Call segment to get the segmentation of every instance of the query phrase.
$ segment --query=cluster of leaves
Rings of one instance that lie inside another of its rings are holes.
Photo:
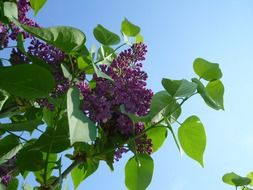
[[[133,155],[126,164],[125,171],[125,182],[128,189],[133,190],[145,190],[151,182],[154,168],[152,155],[136,152],[135,140],[145,135],[152,143],[153,153],[161,147],[167,137],[167,132],[171,133],[179,150],[184,152],[190,157],[204,166],[203,157],[206,145],[206,136],[203,124],[197,116],[193,115],[181,122],[178,121],[182,111],[182,105],[193,95],[199,94],[207,105],[216,110],[224,109],[223,101],[224,89],[221,79],[222,73],[218,64],[209,62],[198,57],[192,65],[199,78],[193,78],[189,81],[185,79],[181,80],[162,79],[164,90],[156,93],[152,98],[148,115],[142,116],[127,112],[123,104],[120,111],[131,119],[132,123],[142,123],[145,128],[141,133],[124,138],[120,136],[109,144],[101,127],[79,108],[82,98],[76,84],[81,81],[80,76],[83,75],[87,76],[90,88],[96,88],[94,77],[102,78],[113,83],[113,79],[103,71],[101,65],[110,66],[119,49],[126,45],[143,42],[143,38],[140,34],[140,28],[125,18],[121,25],[121,31],[124,43],[120,45],[121,40],[119,36],[100,25],[94,28],[93,35],[100,44],[98,51],[93,48],[89,51],[85,45],[86,37],[84,33],[78,29],[72,27],[64,26],[45,28],[32,27],[19,22],[16,1],[0,1],[0,21],[7,27],[14,24],[28,34],[59,49],[65,54],[65,58],[62,62],[61,67],[63,75],[70,83],[66,91],[58,96],[51,96],[57,85],[54,74],[46,62],[38,57],[32,55],[27,51],[21,34],[16,40],[16,48],[30,60],[29,64],[3,64],[1,58],[0,75],[0,118],[7,118],[9,122],[0,124],[0,132],[2,136],[0,140],[0,166],[6,168],[10,165],[9,162],[13,159],[15,163],[11,170],[11,180],[5,185],[1,175],[1,188],[11,190],[19,188],[17,177],[20,173],[25,179],[28,173],[33,173],[40,186],[34,189],[61,189],[62,181],[70,172],[75,188],[89,176],[97,170],[100,161],[104,161],[113,169],[114,156],[117,150],[123,146],[127,147]],[[62,164],[59,154],[67,150],[73,150],[72,154],[65,155],[74,162],[64,171],[61,170]],[[36,15],[46,1],[40,0],[29,0]],[[53,111],[38,103],[42,99],[54,105]],[[174,124],[179,126],[177,136],[174,132]],[[24,185],[25,190],[31,187]],[[3,41],[0,46],[4,50]],[[207,83],[200,81],[204,79]],[[59,175],[55,176],[57,170]],[[37,132],[42,133],[38,136]]]
[[[243,177],[233,172],[229,173],[228,173],[223,176],[222,179],[224,183],[234,186],[237,189],[239,187],[243,190],[252,190],[253,184],[253,172],[248,173],[246,177]]]

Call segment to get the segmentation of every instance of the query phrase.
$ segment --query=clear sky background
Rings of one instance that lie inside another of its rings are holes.
[[[154,154],[155,166],[154,175],[149,190],[228,190],[234,188],[223,184],[221,178],[224,173],[233,171],[245,176],[249,171],[253,171],[253,100],[252,96],[253,90],[253,0],[247,0],[135,0],[122,1],[108,0],[94,0],[90,1],[80,0],[50,0],[36,18],[42,26],[69,25],[79,28],[84,31],[88,39],[88,46],[96,42],[91,33],[96,24],[101,24],[113,31],[119,33],[121,22],[125,17],[140,26],[149,51],[145,63],[145,69],[149,75],[148,85],[156,92],[162,89],[160,82],[163,77],[178,79],[184,78],[189,79],[194,76],[192,65],[193,60],[197,57],[201,57],[213,62],[220,63],[224,75],[223,80],[225,87],[225,112],[211,110],[204,103],[200,97],[196,96],[183,107],[184,113],[179,120],[183,121],[188,116],[195,114],[200,117],[206,128],[208,142],[204,158],[205,164],[204,169],[184,155],[179,154],[170,134],[163,148]],[[84,190],[126,190],[124,183],[124,166],[130,154],[115,164],[115,171],[111,172],[103,162],[96,173],[83,182],[79,189]]]

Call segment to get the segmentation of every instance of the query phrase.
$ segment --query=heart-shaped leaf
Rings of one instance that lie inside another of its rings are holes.
[[[111,45],[115,45],[119,43],[120,41],[120,39],[118,35],[110,31],[101,25],[97,25],[97,26],[98,27],[94,28],[93,33],[97,41],[104,45],[108,46]]]
[[[204,167],[203,160],[203,155],[205,150],[206,144],[206,136],[203,124],[201,122],[197,116],[191,116],[185,120],[179,128],[178,131],[178,138],[182,148],[187,155],[201,164],[202,167]]]
[[[153,160],[149,155],[145,154],[138,154],[133,157],[129,159],[125,167],[125,183],[128,189],[131,190],[146,190],[152,179],[154,166]]]

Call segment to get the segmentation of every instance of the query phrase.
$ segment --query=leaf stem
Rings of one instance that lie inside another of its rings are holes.
[[[10,62],[10,60],[5,58],[0,58],[2,60]]]
[[[78,158],[80,159],[77,159],[64,171],[63,172],[61,175],[62,176],[60,176],[52,183],[51,188],[50,190],[54,190],[59,184],[60,182],[63,178],[67,177],[68,174],[75,168],[84,161],[82,160],[84,159]]]
[[[127,44],[128,43],[124,43],[122,44],[117,47],[107,56],[106,57],[95,62],[94,61],[94,65],[95,65],[100,62],[107,59],[114,53],[119,49]]]
[[[14,133],[10,131],[5,129],[4,131],[8,132],[9,134],[13,135],[26,142],[28,142],[28,140],[19,135],[17,135]]]

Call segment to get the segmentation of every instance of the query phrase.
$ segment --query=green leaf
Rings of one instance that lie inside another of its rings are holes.
[[[61,66],[64,77],[70,80],[72,80],[72,76],[69,70],[65,64],[61,64]]]
[[[91,62],[90,57],[87,57],[79,56],[77,59],[78,68],[81,70],[84,70],[88,68],[91,64]]]
[[[196,90],[197,89],[197,85],[195,83],[191,82],[188,81],[184,79],[182,80],[178,80],[162,79],[162,84],[163,86],[169,94],[173,97],[188,97],[192,95]]]
[[[48,0],[30,0],[30,4],[32,8],[34,11],[35,15],[37,15],[37,14],[47,1]]]
[[[224,183],[234,186],[242,186],[247,185],[251,183],[251,179],[246,177],[247,178],[243,177],[242,177],[238,175],[233,172],[229,173],[228,173],[223,176],[222,179]]]
[[[96,136],[96,127],[94,123],[80,110],[80,94],[79,90],[75,87],[72,87],[68,90],[67,95],[67,106],[68,118],[70,137],[70,142],[72,146],[75,142],[87,142],[95,140]]]
[[[148,138],[152,140],[152,152],[154,152],[158,150],[163,144],[165,140],[167,137],[167,130],[165,126],[164,126],[159,125],[154,128],[150,130],[146,133]]]
[[[10,135],[6,136],[4,138],[0,139],[0,157],[4,156],[6,154],[14,148],[20,144],[19,139],[19,138],[13,135]]]
[[[6,130],[15,132],[16,131],[26,131],[31,132],[35,129],[36,129],[38,125],[42,124],[44,123],[40,120],[29,120],[27,121],[15,123],[8,123],[0,124],[0,129],[2,130]]]
[[[207,105],[212,108],[216,110],[222,109],[221,105],[218,103],[220,102],[216,103],[212,98],[205,87],[200,80],[199,80],[195,78],[193,78],[192,81],[198,85],[197,88],[198,93],[200,94]],[[220,97],[220,96],[221,95],[217,96]],[[220,100],[220,99],[221,98],[217,99]]]
[[[4,154],[0,159],[0,164],[4,163],[5,162],[10,159],[17,154],[19,150],[23,148],[24,147],[20,144],[18,145],[10,150],[10,151]]]
[[[48,167],[47,174],[47,179],[49,179],[53,171],[56,164],[57,158],[57,154],[49,154],[48,162],[48,166],[46,167]],[[34,172],[34,173],[36,177],[36,180],[42,183],[43,183],[44,173],[44,169],[41,170],[37,171]],[[43,160],[46,160],[47,154],[48,153],[43,153]]]
[[[22,190],[33,190],[33,189],[30,185],[26,184],[23,184],[22,186]]]
[[[21,97],[30,99],[47,97],[52,90],[54,89],[55,83],[54,78],[50,72],[43,68],[39,66],[32,64],[31,65],[27,64],[20,64],[22,65],[18,65],[10,67],[0,67],[0,88],[7,91],[8,92],[13,95]]]
[[[116,34],[103,27],[102,25],[98,25],[96,26],[98,27],[94,28],[93,33],[97,41],[104,45],[108,46],[111,45],[115,45],[119,43],[120,41],[120,37]]]
[[[48,109],[49,108],[44,107],[43,110],[43,120],[47,125],[49,127],[53,127],[54,125],[54,120],[55,112]]]
[[[253,172],[251,172],[247,174],[247,177],[251,179],[251,181],[250,185],[253,186]]]
[[[129,159],[125,167],[125,183],[128,189],[131,190],[146,190],[152,179],[153,172],[154,166],[153,160],[149,155],[145,154],[138,154],[133,157]]]
[[[251,179],[246,177],[241,177],[237,178],[233,178],[232,181],[235,185],[236,187],[241,186],[249,185],[251,183]]]
[[[76,190],[81,183],[83,181],[89,176],[94,173],[97,169],[99,165],[99,162],[95,160],[87,159],[87,161],[83,164],[78,167],[77,167],[71,171],[71,175],[75,190]]]
[[[57,128],[48,127],[46,131],[41,135],[34,145],[37,149],[39,149],[44,152],[57,153],[61,152],[69,148],[70,146],[69,137],[68,122],[66,118],[67,117],[63,117],[58,123],[56,127]]]
[[[16,3],[12,2],[7,2],[9,1],[3,3],[4,9],[4,16],[8,17],[9,19],[13,19],[13,18],[17,19],[18,17],[18,11]]]
[[[27,170],[28,171],[37,171],[42,169],[44,165],[43,155],[40,151],[36,150],[25,150],[25,149],[21,151],[17,154],[17,165],[20,170],[23,171]]]
[[[136,37],[135,43],[143,43],[144,41],[144,39],[142,35],[138,34]]]
[[[18,184],[19,182],[17,178],[13,178],[10,182],[6,189],[7,190],[17,190],[18,188]],[[0,188],[1,190],[1,186]]]
[[[21,27],[27,32],[40,39],[58,48],[67,53],[75,52],[79,50],[84,46],[86,39],[85,34],[81,31],[78,29],[72,27],[66,26],[59,26],[47,28],[40,28],[32,27],[22,24],[21,24],[16,21],[14,23]]]
[[[125,18],[122,22],[121,25],[121,30],[125,35],[134,37],[138,35],[140,32],[140,27],[139,27],[136,25],[135,25]]]
[[[207,92],[214,101],[220,108],[224,110],[223,95],[224,97],[224,87],[221,81],[219,80],[214,80],[216,81],[212,81],[207,84],[206,89]]]
[[[148,115],[146,117],[146,121],[157,122],[159,121],[165,116],[172,120],[172,122],[179,117],[181,113],[181,109],[179,105],[174,98],[173,98],[165,91],[160,91],[153,96],[151,102],[150,111]]]
[[[219,67],[219,64],[215,63],[208,62],[208,61],[201,58],[196,58],[193,64],[193,67],[195,72],[199,77],[204,79],[208,81],[211,81],[220,79],[222,76],[222,72]]]
[[[197,116],[191,116],[185,120],[179,128],[178,131],[178,138],[182,148],[187,155],[201,164],[202,167],[204,167],[203,160],[203,155],[205,150],[206,144],[206,136],[203,124],[201,122]]]
[[[7,93],[4,91],[0,89],[0,111],[1,111],[3,107],[9,96],[8,93]]]
[[[113,79],[109,76],[103,72],[94,64],[93,63],[93,67],[95,72],[97,76],[101,78],[105,78],[105,79],[113,81]]]
[[[102,61],[98,64],[110,65],[114,58],[117,56],[115,52],[114,53],[114,49],[109,46],[106,46],[102,45],[98,50],[97,60],[104,60]]]

